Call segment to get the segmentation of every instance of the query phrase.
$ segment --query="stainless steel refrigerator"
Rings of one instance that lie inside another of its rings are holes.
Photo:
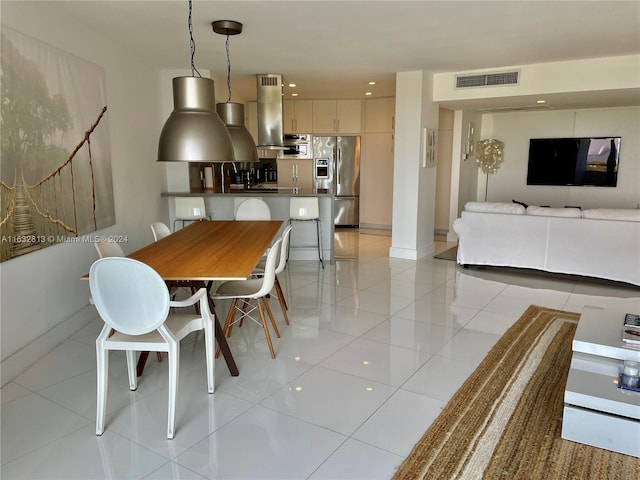
[[[333,213],[335,226],[359,226],[360,161],[360,136],[313,136],[314,177],[316,188],[333,190],[334,196],[334,208]]]

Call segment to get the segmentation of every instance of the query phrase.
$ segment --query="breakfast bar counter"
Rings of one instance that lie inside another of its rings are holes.
[[[216,192],[204,189],[200,190],[194,190],[187,192],[164,192],[160,195],[164,197],[189,196],[204,197],[252,197],[264,195],[273,196],[282,196],[289,197],[293,196],[316,197],[333,197],[333,191],[326,189],[319,189],[311,188],[311,189],[287,187],[265,186],[255,186],[246,189],[236,188],[231,188],[225,192]]]
[[[162,192],[162,197],[168,198],[171,225],[175,217],[174,197],[203,197],[205,201],[206,214],[213,220],[234,220],[237,207],[245,198],[261,198],[270,206],[272,220],[281,220],[286,224],[289,219],[289,205],[291,197],[317,197],[319,201],[319,206],[322,229],[323,258],[328,262],[334,259],[333,237],[334,233],[333,204],[334,198],[333,191],[325,189],[307,189],[264,185],[245,189],[237,189],[233,188],[224,193],[207,190],[178,192],[180,191]],[[290,249],[289,258],[293,260],[318,260],[318,255],[315,222],[296,222],[290,240]]]

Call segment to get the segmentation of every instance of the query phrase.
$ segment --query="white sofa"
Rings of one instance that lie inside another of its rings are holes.
[[[558,273],[578,275],[613,280],[640,286],[640,209],[595,209],[527,207],[514,203],[468,202],[460,217],[454,221],[453,227],[459,238],[457,257],[457,263],[463,265],[484,265],[526,268]]]

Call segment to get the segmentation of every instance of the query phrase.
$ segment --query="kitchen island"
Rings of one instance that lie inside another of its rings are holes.
[[[171,225],[175,217],[174,197],[204,197],[207,214],[215,220],[227,220],[234,219],[237,206],[246,198],[261,198],[268,204],[271,210],[272,220],[284,220],[285,226],[289,218],[289,202],[292,197],[318,197],[322,229],[323,258],[326,262],[334,259],[333,238],[334,234],[333,211],[333,191],[324,189],[285,188],[267,184],[261,184],[246,189],[232,188],[227,192],[215,192],[207,190],[184,192],[163,192],[162,197],[168,198]],[[318,260],[315,222],[295,222],[293,231],[290,238],[290,253],[289,258],[293,260]]]

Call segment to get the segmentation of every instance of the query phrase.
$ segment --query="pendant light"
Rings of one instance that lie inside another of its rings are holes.
[[[191,15],[193,2],[189,0],[189,12],[188,21],[190,38],[192,75],[188,77],[181,77],[173,78],[173,97],[174,109],[167,120],[160,135],[158,150],[158,161],[215,162],[234,161],[234,153],[231,136],[220,117],[215,110],[215,88],[213,79],[201,77],[194,64],[195,45],[193,34]]]
[[[258,155],[255,143],[250,133],[245,127],[244,110],[244,105],[240,103],[235,103],[231,102],[231,82],[230,77],[231,73],[230,60],[230,36],[242,33],[242,23],[230,20],[219,20],[212,22],[212,27],[214,32],[226,36],[227,78],[228,97],[226,102],[216,104],[216,111],[229,131],[232,141],[235,161],[240,162],[255,162],[259,161]]]

